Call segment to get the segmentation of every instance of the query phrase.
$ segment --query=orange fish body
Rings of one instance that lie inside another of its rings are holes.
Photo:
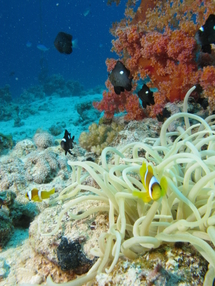
[[[133,191],[133,195],[138,197],[142,199],[143,201],[147,203],[153,200],[155,201],[166,194],[167,188],[168,187],[167,182],[165,177],[162,177],[159,183],[155,176],[154,177],[152,166],[148,165],[144,162],[141,167],[140,170],[141,181],[142,181],[145,192],[139,191]]]
[[[55,193],[55,188],[54,188],[49,191],[43,190],[45,191],[41,191],[35,188],[25,194],[25,197],[29,199],[31,201],[36,201],[40,202],[44,199],[46,199],[50,197],[51,195]]]

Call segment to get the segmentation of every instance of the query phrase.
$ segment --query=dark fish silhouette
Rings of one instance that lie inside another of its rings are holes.
[[[201,46],[202,48],[202,52],[211,54],[211,44],[215,44],[215,16],[214,14],[210,14],[204,25],[200,27],[195,36],[195,37],[197,41]]]
[[[59,32],[56,37],[54,43],[55,46],[57,50],[61,53],[67,54],[71,54],[72,52],[72,35],[63,32]]]
[[[127,91],[131,91],[132,85],[131,86],[132,77],[130,77],[130,72],[124,65],[124,64],[119,61],[118,60],[114,68],[110,73],[108,76],[110,81],[114,87],[114,89],[115,93],[119,95],[122,92],[126,89]]]
[[[71,133],[69,133],[66,129],[65,131],[64,137],[61,141],[61,146],[63,150],[64,148],[65,154],[66,155],[67,155],[67,151],[70,155],[73,155],[70,150],[71,149],[73,149],[74,145],[73,147],[74,135],[71,139]]]
[[[141,89],[137,94],[138,94],[138,96],[142,102],[143,109],[144,107],[145,109],[147,105],[153,105],[155,104],[154,99],[153,93],[146,84],[144,84]]]
[[[15,71],[11,71],[9,74],[10,77],[11,75],[11,77],[15,75]]]
[[[163,122],[168,118],[171,116],[171,112],[165,107],[162,112],[156,115],[156,116],[158,120],[158,121]]]

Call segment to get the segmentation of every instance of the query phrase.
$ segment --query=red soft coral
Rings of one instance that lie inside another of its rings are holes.
[[[125,91],[120,93],[120,95],[117,95],[114,91],[113,87],[109,80],[106,80],[106,85],[109,90],[103,92],[103,99],[99,102],[93,102],[93,106],[101,112],[105,111],[104,112],[104,116],[109,119],[113,118],[114,114],[117,113],[126,111],[127,113],[125,117],[126,120],[139,120],[143,119],[145,115],[143,110],[141,106],[140,107],[139,99],[135,94],[134,96],[131,92]]]
[[[173,102],[177,100],[182,100],[190,87],[199,83],[204,89],[204,95],[210,96],[210,103],[215,95],[215,69],[213,65],[215,61],[215,54],[214,52],[208,57],[199,56],[199,61],[196,60],[197,53],[200,49],[195,40],[195,35],[200,26],[204,24],[208,16],[215,12],[215,4],[214,0],[198,0],[194,1],[186,0],[181,1],[163,0],[142,0],[140,5],[133,20],[126,19],[114,25],[112,32],[116,39],[113,43],[113,50],[122,58],[121,60],[130,71],[134,84],[140,79],[144,79],[149,76],[153,85],[158,89],[158,93],[154,94],[155,105],[146,108],[150,116],[155,116],[159,113],[168,101]],[[109,91],[103,92],[103,100],[99,103],[94,103],[94,106],[100,110],[105,112],[105,116],[111,118],[116,113],[122,111],[127,111],[126,119],[139,119],[143,118],[144,114],[143,110],[140,106],[139,99],[130,92],[124,92],[119,95],[116,95],[109,81],[107,85]],[[114,67],[116,60],[111,59],[106,61],[108,68],[110,72]],[[199,65],[202,67],[208,64],[212,66],[200,69]],[[195,24],[193,20],[195,16]]]

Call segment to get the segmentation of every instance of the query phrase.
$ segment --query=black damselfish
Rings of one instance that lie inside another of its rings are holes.
[[[153,105],[155,104],[154,99],[153,93],[146,84],[144,84],[141,89],[137,94],[138,94],[138,96],[142,102],[143,109],[144,107],[145,109],[147,105]]]
[[[132,85],[131,86],[132,78],[131,76],[130,78],[130,71],[126,68],[122,62],[118,61],[117,62],[114,68],[110,73],[108,76],[110,81],[114,87],[114,89],[115,93],[119,95],[119,94],[125,90],[130,91],[131,91]]]
[[[54,43],[54,44],[56,48],[60,53],[67,54],[71,54],[72,52],[72,35],[68,34],[64,32],[59,32],[56,37]]]
[[[71,149],[73,149],[74,145],[73,147],[74,135],[71,139],[71,133],[69,133],[66,129],[65,131],[64,137],[61,141],[61,146],[63,150],[64,148],[65,154],[66,155],[67,155],[67,151],[70,155],[73,155],[70,150]]]
[[[202,49],[202,52],[211,54],[211,44],[215,44],[215,16],[214,14],[210,14],[204,25],[200,27],[196,34],[195,39],[196,37],[197,42],[201,45]]]

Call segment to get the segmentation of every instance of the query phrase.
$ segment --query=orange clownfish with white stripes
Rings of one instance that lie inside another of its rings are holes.
[[[44,191],[39,190],[36,188],[35,188],[30,191],[28,191],[25,195],[25,197],[29,199],[29,201],[36,201],[40,202],[44,199],[46,199],[50,198],[51,195],[55,193],[55,188],[54,188],[49,191],[43,190]]]
[[[146,203],[151,202],[149,201],[153,200],[155,201],[166,194],[168,186],[166,178],[164,177],[161,178],[160,183],[153,174],[153,170],[151,165],[147,165],[144,161],[140,170],[140,174],[142,183],[145,190],[145,192],[141,191],[133,191],[133,195],[138,197],[140,198]]]

